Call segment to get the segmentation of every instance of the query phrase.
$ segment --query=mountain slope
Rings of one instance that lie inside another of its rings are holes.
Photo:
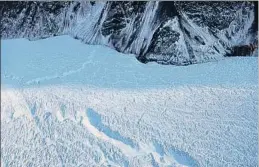
[[[138,60],[144,63],[154,61],[163,64],[169,64],[182,65],[205,62],[215,60],[227,55],[240,54],[240,50],[250,44],[257,45],[257,33],[258,29],[256,17],[256,2],[154,2],[135,2],[1,2],[1,34],[3,39],[12,38],[28,38],[32,40],[47,37],[67,34],[83,41],[84,43],[105,45],[124,53],[132,53],[136,55]],[[251,55],[252,49],[248,48],[242,54],[247,55]],[[236,46],[241,47],[239,50],[235,49]]]

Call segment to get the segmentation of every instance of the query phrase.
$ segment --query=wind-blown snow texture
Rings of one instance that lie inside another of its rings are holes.
[[[133,2],[0,2],[1,22],[0,32],[3,38],[19,38],[23,37],[31,39],[36,39],[59,35],[68,34],[88,44],[99,44],[108,46],[124,53],[131,53],[136,55],[139,61],[146,63],[147,62],[154,61],[163,64],[169,64],[182,65],[205,62],[216,60],[228,54],[237,53],[230,50],[237,46],[243,46],[251,44],[257,45],[257,35],[258,27],[256,6],[257,2],[158,2],[154,1],[150,2]],[[243,55],[250,55],[249,50]],[[254,55],[258,55],[258,50]]]
[[[62,36],[35,41],[29,41],[24,39],[2,40],[1,82],[1,166],[63,166],[67,167],[76,166],[84,167],[99,166],[123,166],[127,167],[166,166],[214,167],[229,166],[258,166],[258,74],[257,57],[225,58],[218,62],[213,62],[189,66],[164,66],[153,63],[147,64],[140,63],[130,56],[115,51],[107,47],[100,46],[86,45],[67,36]]]

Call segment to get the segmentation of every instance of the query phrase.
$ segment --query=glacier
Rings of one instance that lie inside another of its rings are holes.
[[[171,166],[178,167],[187,166],[191,167],[200,166],[258,166],[258,57],[221,57],[220,61],[216,61],[188,66],[165,66],[154,63],[143,64],[136,60],[132,54],[124,54],[105,46],[87,45],[68,36],[59,36],[33,41],[25,39],[11,39],[1,40],[1,166],[86,166],[128,166],[132,167],[147,166]]]
[[[230,86],[234,84],[245,85],[249,85],[257,83],[257,57],[251,57],[243,58],[239,57],[235,58],[226,57],[218,61],[210,62],[202,64],[197,64],[190,66],[168,66],[158,65],[154,63],[144,64],[137,62],[133,55],[120,53],[108,47],[93,45],[86,45],[66,36],[61,36],[35,41],[29,41],[25,39],[19,39],[3,40],[1,45],[2,47],[2,69],[1,74],[2,78],[2,82],[13,87],[28,87],[37,85],[70,84],[80,84],[110,88],[147,88],[151,87],[155,88],[188,85],[204,85],[209,86],[222,84]]]

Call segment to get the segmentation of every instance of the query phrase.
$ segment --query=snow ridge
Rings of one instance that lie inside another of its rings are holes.
[[[132,90],[98,89],[74,86],[52,86],[48,87],[23,89],[4,89],[1,93],[2,126],[1,130],[3,147],[3,164],[27,164],[38,165],[43,164],[53,166],[67,166],[84,164],[86,166],[105,166],[109,165],[122,166],[202,166],[249,165],[253,166],[257,164],[257,110],[258,103],[256,87],[233,88],[221,87],[192,87],[172,88],[164,90],[159,89],[136,91]],[[10,153],[11,149],[16,149],[17,158],[13,159]],[[141,116],[144,108],[148,113],[138,121]],[[46,159],[42,159],[42,153]],[[25,141],[29,141],[28,146]]]

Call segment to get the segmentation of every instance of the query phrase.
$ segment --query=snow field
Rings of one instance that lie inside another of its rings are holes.
[[[136,61],[133,55],[120,54],[106,47],[86,45],[66,36],[30,42],[24,39],[8,40],[2,41],[1,106],[1,166],[126,166],[192,166],[258,166],[258,77],[258,73],[257,57],[241,58],[229,58],[216,62],[181,67],[171,66],[164,66],[152,63],[144,65]]]

